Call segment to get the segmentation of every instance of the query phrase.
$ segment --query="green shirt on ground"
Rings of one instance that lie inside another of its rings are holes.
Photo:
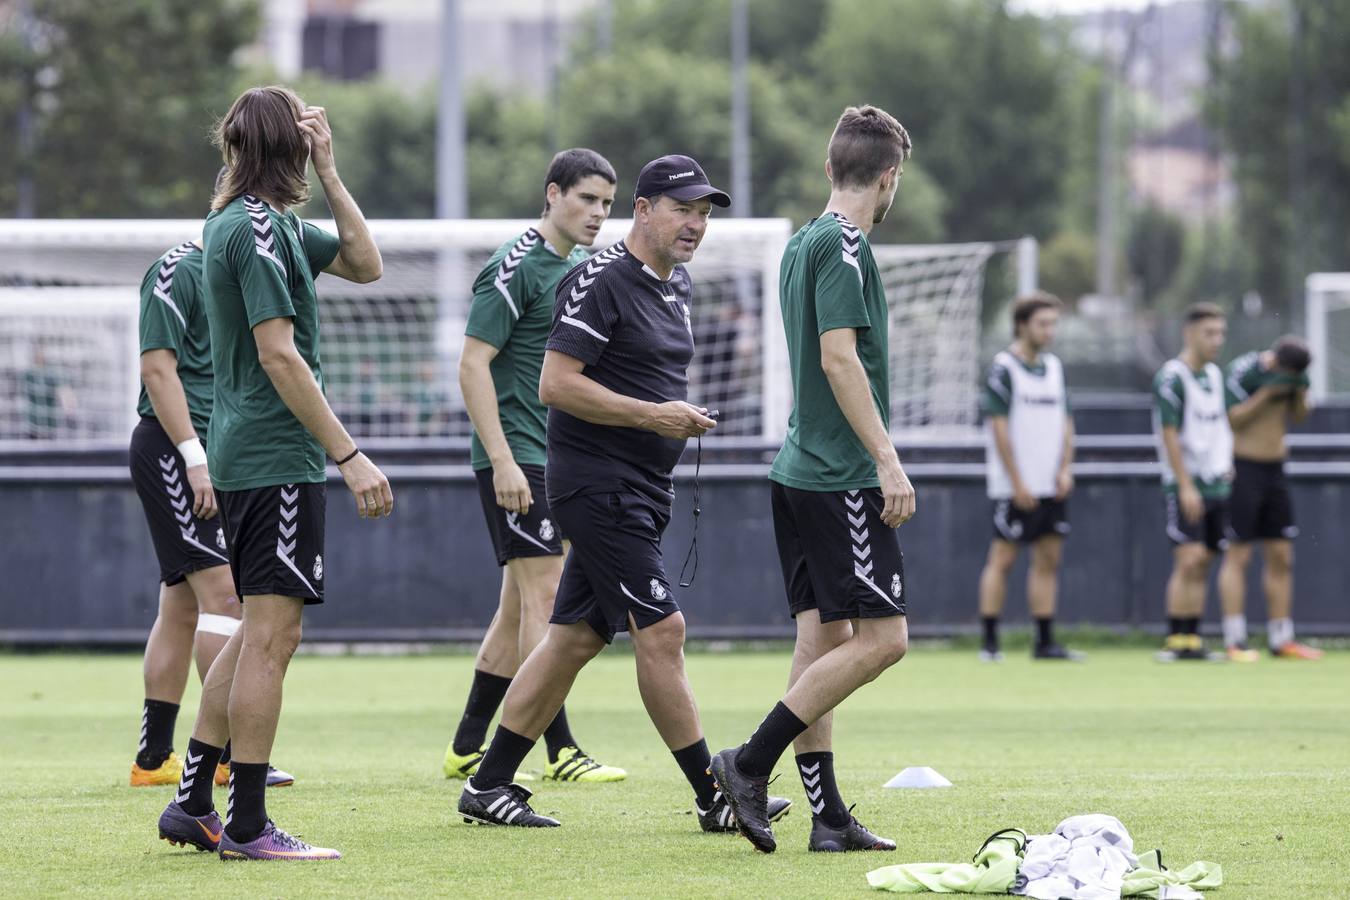
[[[1292,399],[1294,390],[1301,387],[1305,388],[1310,385],[1310,379],[1306,372],[1296,374],[1276,369],[1266,370],[1261,365],[1261,353],[1254,351],[1238,357],[1229,364],[1225,379],[1225,399],[1227,408],[1231,408],[1245,401],[1260,388],[1269,385],[1292,385],[1287,399]]]
[[[535,228],[530,228],[522,235],[507,242],[496,251],[475,280],[465,335],[484,341],[500,351],[489,364],[497,399],[499,419],[513,457],[518,465],[546,465],[546,408],[538,399],[539,382],[546,345],[552,325],[555,293],[558,283],[571,268],[587,259],[586,251],[578,247],[563,259]],[[491,462],[476,430],[471,436],[471,464],[474,471],[490,468]]]
[[[177,374],[183,387],[193,428],[200,439],[207,440],[213,400],[213,384],[209,328],[202,290],[203,254],[193,242],[187,242],[165,253],[148,270],[142,282],[139,321],[140,353],[162,348],[173,351],[177,361]],[[146,417],[157,416],[146,389],[142,382],[137,409],[139,414]]]
[[[857,352],[869,382],[874,405],[884,426],[889,429],[888,309],[880,275],[863,231],[835,212],[808,222],[789,240],[780,265],[780,297],[795,399],[784,444],[771,467],[770,479],[786,486],[811,491],[840,491],[880,485],[874,461],[845,418],[821,366],[820,335],[833,329],[852,328],[857,330]]]
[[[208,461],[214,486],[220,490],[234,491],[279,484],[323,482],[325,478],[324,449],[286,407],[261,364],[252,328],[264,321],[285,316],[294,320],[294,345],[322,388],[323,382],[319,349],[319,318],[314,279],[338,255],[339,238],[301,220],[292,212],[281,214],[254,197],[244,195],[208,215],[203,232],[206,295],[215,383]]]
[[[1153,386],[1155,409],[1160,425],[1181,429],[1183,425],[1185,405],[1185,386],[1180,375],[1164,367],[1155,375]],[[1231,494],[1231,482],[1225,479],[1207,480],[1192,474],[1192,480],[1202,497],[1209,499],[1225,499]],[[1219,390],[1219,386],[1211,385],[1207,372],[1202,369],[1192,373],[1198,384],[1207,391]],[[1177,484],[1173,482],[1163,484],[1164,493],[1177,493]]]

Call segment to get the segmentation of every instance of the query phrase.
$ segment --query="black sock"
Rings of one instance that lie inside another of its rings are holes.
[[[716,788],[712,777],[708,770],[711,757],[705,738],[680,750],[672,751],[672,755],[695,792],[699,809],[707,810],[711,808],[716,792]]]
[[[193,816],[204,816],[213,809],[212,793],[215,771],[223,749],[190,738],[187,747],[186,756],[178,790],[175,800],[186,813]]]
[[[756,777],[767,777],[782,754],[797,736],[809,727],[780,701],[742,747],[738,758],[737,767],[743,774]]]
[[[225,745],[220,759],[218,764],[228,766],[231,761],[231,744],[228,740]]]
[[[1168,634],[1171,635],[1184,633],[1183,619],[1179,617],[1168,617]]]
[[[983,636],[983,643],[986,648],[997,648],[999,645],[998,628],[1000,619],[996,616],[982,616]]]
[[[485,790],[503,786],[512,782],[519,767],[535,744],[536,740],[529,739],[510,730],[499,724],[476,773],[471,777],[474,789]]]
[[[144,699],[141,735],[136,762],[143,769],[154,769],[162,765],[173,749],[173,737],[179,705],[163,701]]]
[[[832,828],[841,828],[849,823],[849,812],[840,795],[835,777],[833,763],[833,753],[828,751],[796,754],[796,764],[814,817],[818,817]]]
[[[453,740],[454,753],[464,755],[473,753],[485,744],[488,729],[493,718],[500,706],[512,679],[492,674],[479,670],[475,670],[464,712]]]
[[[230,838],[235,842],[242,843],[256,839],[263,831],[267,822],[265,792],[268,763],[243,763],[232,760],[229,783],[225,828]]]
[[[546,744],[547,755],[550,762],[556,762],[560,751],[566,747],[578,747],[575,737],[571,733],[564,706],[560,708],[554,719],[544,731],[543,738]]]
[[[1054,644],[1053,627],[1053,619],[1050,617],[1038,618],[1035,619],[1037,634],[1037,645],[1044,647]]]
[[[1182,620],[1183,633],[1190,635],[1198,635],[1200,619],[1197,617],[1190,617]]]

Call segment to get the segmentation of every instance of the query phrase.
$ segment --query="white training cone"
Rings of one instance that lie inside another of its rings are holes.
[[[904,769],[883,785],[887,788],[936,788],[952,786],[952,782],[930,767],[924,766],[913,766]]]

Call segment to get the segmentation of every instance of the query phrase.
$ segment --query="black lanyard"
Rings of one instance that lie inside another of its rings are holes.
[[[693,529],[690,547],[680,573],[679,586],[683,588],[691,587],[696,577],[699,559],[698,552],[698,527],[701,510],[700,474],[701,466],[701,435],[697,438],[696,463],[693,490]],[[692,559],[693,569],[686,582],[685,573],[689,566]]]

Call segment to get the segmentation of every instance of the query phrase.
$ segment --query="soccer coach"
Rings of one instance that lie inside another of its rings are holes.
[[[563,702],[581,668],[623,629],[632,634],[641,696],[654,724],[694,789],[701,822],[720,802],[707,769],[710,758],[682,661],[685,626],[664,568],[659,541],[670,518],[673,490],[671,473],[689,438],[702,435],[716,425],[705,409],[688,404],[687,368],[695,352],[690,324],[691,281],[683,263],[691,260],[706,231],[712,205],[730,206],[730,196],[712,186],[696,162],[685,156],[664,156],[647,164],[639,175],[634,197],[634,222],[627,238],[573,269],[560,283],[539,388],[540,399],[548,406],[546,493],[556,519],[573,544],[556,597],[548,633],[520,669],[505,698],[501,725],[460,799],[459,810],[467,822],[534,827],[556,826],[558,821],[534,813],[526,802],[531,794],[510,779]]]

